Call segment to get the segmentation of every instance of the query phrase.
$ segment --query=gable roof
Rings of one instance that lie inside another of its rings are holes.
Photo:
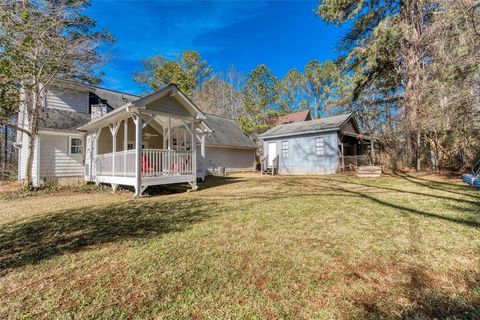
[[[275,117],[270,118],[267,122],[271,125],[278,125],[298,122],[312,120],[310,112],[310,110],[306,110],[302,111],[294,112],[281,116]]]
[[[206,114],[206,118],[204,122],[212,132],[206,136],[206,145],[227,146],[232,146],[246,148],[256,148],[256,144],[243,133],[240,128],[237,122],[234,120],[211,114]]]
[[[174,84],[169,84],[163,88],[155,91],[132,102],[133,105],[140,108],[146,108],[148,104],[152,103],[159,99],[168,95],[177,98],[184,108],[197,119],[203,120],[205,117],[204,113]]]
[[[259,136],[261,139],[268,138],[287,136],[299,135],[309,133],[332,131],[340,130],[343,125],[352,118],[352,114],[344,114],[335,116],[312,120],[300,122],[278,125],[272,128]]]

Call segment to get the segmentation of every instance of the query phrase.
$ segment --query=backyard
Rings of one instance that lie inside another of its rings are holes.
[[[480,318],[480,192],[464,185],[457,179],[447,177],[405,174],[368,179],[340,175],[313,177],[263,177],[251,174],[211,177],[196,192],[184,192],[183,188],[163,190],[162,194],[133,201],[128,193],[112,194],[106,191],[59,191],[25,195],[6,188],[0,196],[0,318],[237,318],[290,319],[375,317],[382,318]]]

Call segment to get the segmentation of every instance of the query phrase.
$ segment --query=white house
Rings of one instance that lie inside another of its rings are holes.
[[[33,165],[33,178],[35,187],[47,183],[77,183],[85,181],[111,184],[114,190],[118,185],[129,185],[135,187],[135,195],[141,195],[145,188],[151,185],[178,183],[189,183],[195,189],[197,178],[202,179],[216,167],[225,167],[227,171],[247,171],[255,169],[255,145],[247,136],[242,133],[237,123],[233,120],[203,113],[173,84],[143,97],[92,86],[65,81],[57,81],[46,91],[40,116],[39,133],[35,141]],[[18,176],[19,180],[25,179],[28,136],[19,132],[17,138],[16,145],[19,149],[19,165]],[[26,125],[26,118],[21,107],[19,118],[19,125]]]

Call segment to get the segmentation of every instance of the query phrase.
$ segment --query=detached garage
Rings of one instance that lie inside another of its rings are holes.
[[[256,145],[248,136],[243,133],[235,120],[209,114],[207,114],[204,122],[212,132],[207,135],[205,143],[206,168],[208,173],[212,173],[217,169],[221,167],[225,167],[226,172],[254,171],[256,166],[255,153],[256,149]]]

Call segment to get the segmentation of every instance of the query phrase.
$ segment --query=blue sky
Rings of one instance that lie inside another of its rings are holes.
[[[158,54],[173,58],[188,49],[197,50],[209,63],[215,71],[224,71],[233,65],[237,70],[247,73],[259,64],[266,64],[278,77],[282,77],[288,70],[295,67],[301,69],[311,59],[324,60],[337,57],[336,45],[344,32],[342,28],[327,24],[312,12],[317,4],[317,0],[301,1],[229,1],[225,0],[209,1],[176,1],[94,0],[87,13],[96,20],[99,28],[107,28],[118,41],[104,53],[108,62],[102,67],[105,74],[102,86],[126,92],[141,93],[141,89],[132,79],[134,70],[142,70],[141,60]]]

